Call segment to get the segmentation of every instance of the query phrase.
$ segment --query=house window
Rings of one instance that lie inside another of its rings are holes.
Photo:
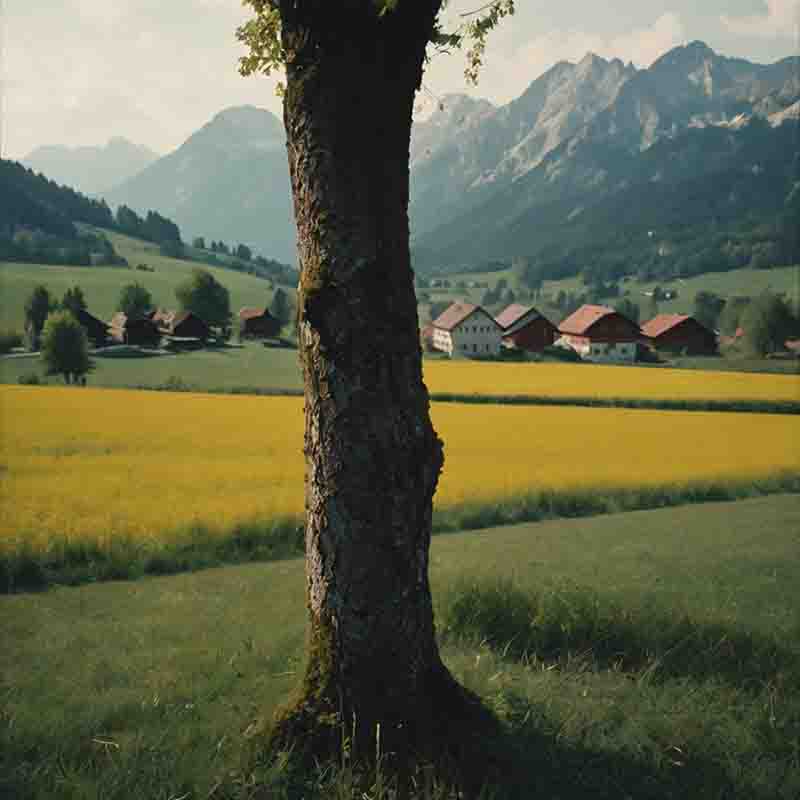
[[[477,352],[477,344],[473,344],[473,352]]]

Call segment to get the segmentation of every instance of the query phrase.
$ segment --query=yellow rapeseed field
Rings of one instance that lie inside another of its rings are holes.
[[[524,364],[468,361],[464,360],[425,361],[425,381],[431,393],[477,394],[494,396],[515,395],[643,399],[700,400],[732,401],[743,400],[800,402],[800,375],[745,373],[588,364],[532,363]]]
[[[155,543],[196,522],[223,533],[235,523],[303,512],[302,399],[13,386],[0,390],[0,546],[15,549],[24,542],[41,551],[62,537],[104,543],[122,535]],[[798,416],[557,407],[437,404],[433,408],[434,423],[445,442],[446,464],[436,501],[440,508],[474,500],[498,500],[533,489],[653,485],[703,479],[758,477],[784,470],[800,471],[800,420]]]

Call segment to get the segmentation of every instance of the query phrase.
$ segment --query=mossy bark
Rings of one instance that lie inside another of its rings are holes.
[[[384,749],[430,751],[480,707],[452,678],[440,660],[435,636],[428,570],[433,495],[443,463],[443,446],[430,421],[428,392],[423,384],[416,303],[409,253],[409,147],[413,100],[421,79],[425,49],[441,1],[400,3],[397,11],[380,19],[367,1],[356,3],[287,3],[282,11],[283,41],[288,61],[284,114],[297,229],[301,274],[298,298],[298,334],[305,386],[306,528],[307,594],[310,622],[307,669],[301,691],[275,722],[274,741],[321,750],[339,747],[342,728],[364,752],[373,751],[378,728]]]

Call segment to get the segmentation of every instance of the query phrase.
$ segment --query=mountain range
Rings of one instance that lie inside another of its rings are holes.
[[[670,224],[696,224],[726,211],[691,201],[697,192],[728,200],[736,216],[775,214],[774,204],[789,197],[799,176],[793,169],[800,95],[799,58],[788,58],[768,66],[720,56],[703,43],[697,41],[670,51],[645,70],[589,55],[576,65],[559,63],[535,81],[521,97],[501,109],[487,110],[460,97],[444,99],[442,109],[416,128],[414,137],[425,145],[412,150],[411,217],[417,268],[527,255],[584,239],[587,226],[600,234],[594,221],[604,219],[604,230],[622,222],[620,215],[639,216],[648,227],[666,223],[665,201],[670,211]],[[770,178],[778,179],[767,208],[762,207],[763,192],[750,190],[767,179],[764,161],[769,163]],[[743,172],[728,192],[732,172]],[[462,114],[448,114],[448,106],[464,109]],[[754,130],[762,121],[766,128],[756,137]]]
[[[243,243],[273,259],[288,263],[296,263],[293,213],[283,126],[276,116],[267,111],[249,105],[225,109],[192,135],[179,147],[105,194],[105,199],[112,205],[124,204],[136,210],[155,207],[178,224],[185,238],[204,236],[206,241],[223,240],[229,245]]]
[[[720,55],[700,41],[670,50],[646,69],[589,54],[576,64],[561,61],[531,83],[523,94],[503,107],[463,95],[446,95],[430,118],[415,122],[412,132],[410,216],[415,270],[452,270],[517,256],[556,261],[559,269],[580,269],[580,260],[618,249],[621,239],[654,237],[654,247],[667,250],[661,232],[667,226],[692,227],[698,237],[721,221],[766,220],[795,208],[800,190],[797,125],[800,108],[800,57],[791,57],[766,66]],[[241,242],[282,261],[296,262],[291,196],[282,123],[272,113],[249,105],[224,109],[173,152],[163,156],[102,194],[111,205],[126,204],[140,212],[153,207],[174,220],[187,238],[198,235],[231,243]]]
[[[112,137],[105,146],[89,146],[69,147],[61,145],[49,145],[36,148],[20,163],[45,175],[50,179],[89,195],[98,195],[110,189],[136,174],[158,159],[158,154],[144,146],[135,144],[122,137]]]

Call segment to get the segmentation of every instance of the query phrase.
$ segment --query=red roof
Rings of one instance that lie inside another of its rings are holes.
[[[672,329],[691,317],[687,315],[675,314],[669,314],[666,313],[658,315],[641,326],[642,332],[649,338],[655,338]]]
[[[432,325],[437,328],[449,331],[453,329],[474,312],[479,309],[482,310],[479,306],[473,304],[461,302],[456,302],[451,305],[433,321]]]
[[[585,304],[578,309],[571,315],[561,322],[558,328],[561,333],[577,335],[583,335],[599,320],[611,314],[619,314],[614,309],[601,305]]]
[[[268,310],[265,308],[248,308],[244,307],[239,312],[239,318],[242,320],[250,319],[265,316],[263,315],[268,314]]]
[[[526,306],[515,303],[510,305],[505,309],[495,318],[500,327],[504,329],[508,328],[531,311],[537,311],[531,306]]]

